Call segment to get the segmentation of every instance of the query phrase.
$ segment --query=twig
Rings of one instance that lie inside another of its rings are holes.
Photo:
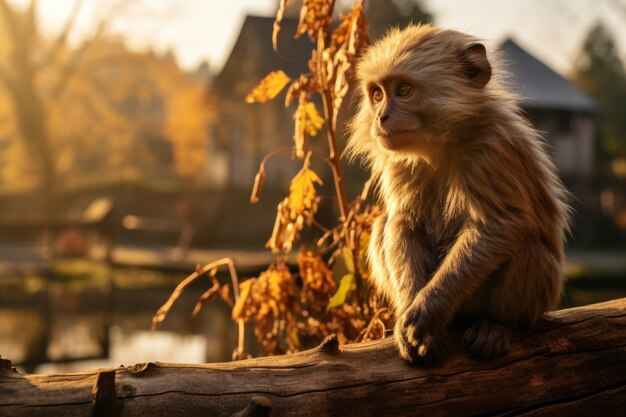
[[[205,265],[194,272],[178,284],[168,299],[158,310],[153,317],[151,327],[153,331],[162,323],[176,300],[180,297],[187,287],[198,278],[222,266],[228,266],[231,279],[233,286],[233,291],[235,298],[235,304],[239,299],[239,283],[236,270],[232,258],[223,258],[219,260]],[[220,289],[219,282],[215,281],[213,286],[201,296],[193,312],[197,314],[197,310]],[[237,322],[239,329],[237,353],[243,355],[244,337],[244,324],[243,319],[238,319]]]
[[[355,340],[355,342],[359,342],[364,340],[366,336],[370,333],[375,323],[376,324],[380,324],[382,328],[382,332],[384,335],[386,328],[383,321],[379,318],[382,313],[388,312],[388,308],[384,307],[376,311],[370,322],[366,328],[366,329],[362,330],[359,334]]]
[[[296,147],[282,147],[274,150],[265,155],[265,157],[260,161],[259,171],[265,170],[265,166],[270,159],[275,156],[279,154],[291,151],[291,152],[295,151]],[[309,148],[306,152],[311,152],[318,157],[324,161],[328,166],[332,168],[332,164],[326,155],[319,151],[318,150]]]
[[[341,221],[345,220],[347,213],[347,200],[341,167],[339,163],[335,134],[334,112],[326,75],[326,71],[322,63],[322,58],[325,47],[323,32],[320,30],[318,38],[317,49],[317,54],[318,58],[317,67],[318,73],[321,79],[321,89],[320,94],[322,98],[325,118],[327,122],[327,137],[329,149],[329,161],[331,165],[339,207]]]

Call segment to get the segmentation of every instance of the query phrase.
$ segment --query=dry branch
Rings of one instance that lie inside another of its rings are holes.
[[[105,415],[136,416],[157,415],[182,416],[209,415],[213,416],[250,415],[295,416],[362,416],[366,415],[399,416],[415,415],[440,416],[444,415],[623,416],[626,409],[626,298],[618,300],[550,313],[531,334],[516,336],[509,356],[495,361],[475,361],[460,353],[441,366],[431,369],[409,366],[398,358],[392,339],[342,346],[330,337],[318,348],[296,354],[217,364],[174,364],[150,363],[114,369],[55,375],[25,375],[14,372],[8,360],[0,361],[0,416],[80,416]]]

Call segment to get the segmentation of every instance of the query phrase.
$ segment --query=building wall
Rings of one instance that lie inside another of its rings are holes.
[[[219,178],[220,186],[243,188],[251,188],[260,163],[265,156],[276,149],[293,146],[292,140],[294,125],[292,117],[293,109],[285,109],[282,104],[282,96],[269,103],[257,104],[248,104],[244,102],[231,101],[220,110],[212,131],[214,135],[212,149],[209,155],[214,155],[217,166],[213,166],[208,169],[208,174],[214,180]],[[301,163],[291,160],[291,152],[285,152],[272,157],[266,165],[266,184],[278,187],[286,186],[290,180],[301,167]]]
[[[567,176],[591,176],[593,168],[593,147],[594,127],[592,118],[589,114],[572,112],[563,110],[539,109],[527,109],[527,114],[534,127],[542,133],[548,145],[548,149],[560,173]]]

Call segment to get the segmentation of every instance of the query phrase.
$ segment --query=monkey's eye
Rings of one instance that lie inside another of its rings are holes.
[[[383,99],[384,95],[383,91],[378,87],[373,87],[371,91],[371,95],[372,99],[375,103],[379,103]]]
[[[412,87],[410,84],[406,83],[402,82],[404,83],[401,83],[397,86],[396,91],[397,96],[402,97],[407,97],[412,91]]]

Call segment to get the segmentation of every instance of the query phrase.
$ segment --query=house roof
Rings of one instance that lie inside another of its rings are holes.
[[[569,81],[525,50],[511,39],[508,39],[498,47],[505,61],[505,67],[510,73],[510,86],[516,94],[522,97],[522,106],[528,108],[553,109],[586,112],[593,112],[597,111],[597,105],[593,99],[578,89]]]
[[[282,70],[293,78],[297,78],[301,73],[308,72],[308,61],[311,55],[313,45],[306,35],[294,40],[293,38],[297,28],[298,20],[293,18],[284,18],[281,24],[281,31],[278,38],[278,52],[274,51],[272,45],[272,37],[274,18],[247,15],[245,19],[238,38],[223,68],[214,81],[214,87],[219,91],[234,93],[238,95],[244,94],[260,81],[260,78],[275,70]]]

